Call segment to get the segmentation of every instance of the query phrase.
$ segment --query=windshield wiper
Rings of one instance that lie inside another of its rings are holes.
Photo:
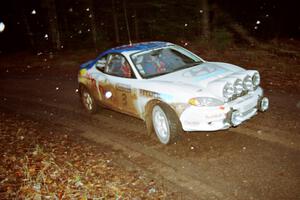
[[[182,68],[186,68],[195,66],[203,63],[202,61],[196,61],[198,62],[189,63],[183,66],[182,67]]]

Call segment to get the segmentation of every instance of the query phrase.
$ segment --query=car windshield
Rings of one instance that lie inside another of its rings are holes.
[[[142,52],[131,55],[131,58],[133,62],[140,74],[144,78],[149,78],[158,76],[174,72],[179,70],[197,65],[202,63],[203,61],[198,57],[185,49],[175,46],[168,46],[168,47],[147,51]]]

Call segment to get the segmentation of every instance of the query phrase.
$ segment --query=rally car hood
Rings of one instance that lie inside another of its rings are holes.
[[[237,66],[231,64],[216,62],[205,62],[203,63],[193,67],[178,71],[161,76],[151,79],[154,80],[175,83],[177,83],[187,85],[195,86],[202,89],[207,88],[208,84],[217,80],[221,80],[222,78],[227,77],[234,73],[239,72],[245,71],[245,70]]]
[[[161,85],[167,85],[182,89],[186,92],[191,94],[192,92],[195,96],[195,93],[203,92],[207,94],[208,93],[213,94],[211,95],[222,97],[222,91],[215,91],[215,88],[222,88],[226,83],[229,79],[236,79],[236,76],[246,74],[246,70],[240,67],[231,64],[216,62],[205,62],[196,66],[164,75],[150,79],[153,81]]]

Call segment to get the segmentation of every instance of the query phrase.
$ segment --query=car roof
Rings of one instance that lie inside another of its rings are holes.
[[[130,45],[125,45],[113,48],[110,49],[102,53],[99,57],[101,57],[111,53],[121,53],[133,51],[142,51],[154,49],[164,47],[172,44],[168,42],[156,41],[152,41],[150,42],[135,43]]]
[[[97,60],[106,55],[112,53],[116,53],[127,54],[131,52],[138,52],[165,47],[170,45],[174,45],[172,43],[159,41],[149,41],[151,42],[147,42],[135,43],[130,45],[126,45],[120,46],[113,48],[107,50],[100,54],[96,59],[88,61],[80,66],[80,69],[84,69],[82,68],[88,69],[92,67],[96,62]]]

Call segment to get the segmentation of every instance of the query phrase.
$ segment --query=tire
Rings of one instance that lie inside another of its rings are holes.
[[[175,112],[168,106],[161,103],[154,105],[151,114],[151,118],[153,129],[159,141],[163,144],[167,144],[174,143],[178,138],[180,130],[180,123]]]
[[[81,98],[81,102],[83,105],[85,109],[85,110],[91,114],[93,114],[97,112],[97,105],[95,100],[86,87],[82,86],[84,87],[81,87],[80,98]]]

